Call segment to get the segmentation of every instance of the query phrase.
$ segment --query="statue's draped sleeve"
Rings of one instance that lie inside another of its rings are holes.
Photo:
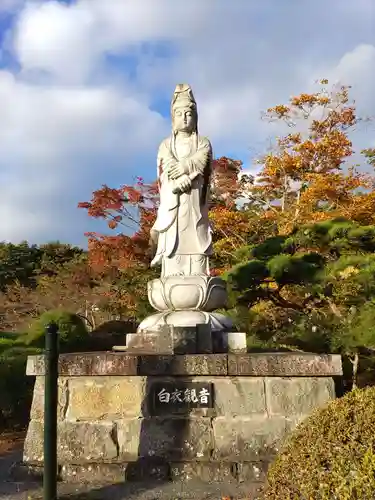
[[[168,172],[170,168],[178,163],[178,162],[170,150],[168,146],[167,139],[161,143],[158,151],[157,160],[157,173],[158,177],[159,185],[162,185],[165,180],[168,181]]]
[[[160,203],[158,211],[157,218],[153,227],[157,232],[165,231],[172,226],[175,220],[179,203],[178,195],[172,191],[176,184],[168,178],[168,169],[178,162],[171,152],[168,146],[167,140],[164,140],[159,147],[157,158],[157,170],[160,198]]]
[[[203,181],[200,196],[200,206],[204,205],[207,201],[208,191],[212,165],[212,158],[213,156],[211,143],[206,137],[199,138],[197,150],[192,156],[188,158],[187,163],[189,171],[189,176],[192,181],[198,176],[201,175]]]
[[[210,166],[212,158],[212,150],[210,142],[205,138],[203,137],[199,139],[198,144],[197,151],[186,160],[185,161],[188,167],[188,173],[191,180],[195,178],[199,175],[206,176],[207,170]]]

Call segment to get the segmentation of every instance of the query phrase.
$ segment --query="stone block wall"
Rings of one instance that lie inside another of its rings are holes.
[[[122,479],[125,469],[129,475],[169,474],[175,477],[196,475],[212,480],[246,479],[261,480],[267,466],[287,434],[306,416],[335,397],[334,376],[341,376],[341,358],[333,356],[268,354],[228,355],[130,356],[125,354],[101,353],[62,356],[60,362],[58,413],[58,458],[64,476],[95,479],[96,475]],[[154,415],[149,396],[154,383],[177,381],[212,383],[214,388],[214,408],[198,408],[176,414]],[[29,464],[39,465],[43,463],[43,435],[44,371],[43,356],[29,357],[28,374],[37,376],[24,452],[24,461]]]

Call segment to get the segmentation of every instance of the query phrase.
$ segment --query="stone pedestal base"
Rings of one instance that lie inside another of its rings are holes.
[[[139,480],[153,476],[162,479],[188,479],[195,476],[208,481],[263,481],[268,464],[286,436],[297,424],[315,409],[335,397],[333,377],[342,375],[341,356],[285,353],[235,355],[231,354],[150,356],[98,352],[85,354],[69,354],[60,356],[59,366],[58,431],[58,459],[63,479],[82,481],[100,481],[105,475],[112,480]],[[24,448],[24,462],[41,468],[43,460],[44,356],[32,356],[28,358],[27,374],[36,377],[30,422]],[[205,384],[213,388],[213,402],[210,408],[177,408],[163,407],[162,415],[149,395],[155,394],[155,387],[168,387],[194,383]]]
[[[194,326],[180,327],[170,325],[158,326],[157,331],[144,331],[142,330],[137,333],[127,335],[126,342],[126,352],[130,354],[162,354],[166,355],[179,354],[207,354],[213,352],[212,333],[209,324],[199,324]],[[113,350],[120,350],[114,346]]]
[[[246,332],[234,332],[218,330],[214,331],[211,330],[211,323],[204,323],[190,326],[158,325],[151,330],[141,330],[136,333],[127,334],[126,339],[126,346],[114,346],[112,349],[117,352],[126,352],[129,354],[156,354],[161,355],[184,354],[235,353],[247,353]]]

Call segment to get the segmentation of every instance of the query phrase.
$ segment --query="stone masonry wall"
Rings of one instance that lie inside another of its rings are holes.
[[[117,470],[121,476],[125,466],[139,462],[141,456],[160,463],[156,470],[160,473],[161,464],[166,462],[173,476],[195,474],[217,480],[232,477],[260,480],[270,460],[286,436],[299,422],[313,411],[335,397],[333,376],[341,374],[341,360],[310,358],[300,359],[275,358],[246,355],[236,356],[237,371],[254,372],[257,368],[259,375],[228,375],[230,361],[228,355],[184,356],[174,356],[174,367],[160,356],[159,362],[171,373],[157,375],[124,374],[124,358],[123,354],[97,365],[91,355],[80,355],[80,363],[73,357],[70,366],[64,357],[60,365],[58,414],[58,459],[66,475],[93,476],[96,470],[112,474]],[[153,383],[177,380],[181,381],[213,383],[215,394],[214,408],[193,409],[179,415],[152,416],[148,400],[148,394]],[[24,449],[24,460],[29,464],[40,465],[43,461],[43,416],[44,394],[43,360],[40,356],[29,359],[28,374],[36,374],[36,379],[29,426]],[[143,372],[155,371],[155,359],[143,359]],[[108,375],[100,374],[106,363]],[[186,372],[204,372],[199,375],[187,375]],[[136,372],[142,372],[138,358]],[[292,367],[297,376],[289,376]],[[326,376],[314,376],[319,370]],[[271,367],[276,376],[269,376]],[[309,373],[308,377],[297,373]]]

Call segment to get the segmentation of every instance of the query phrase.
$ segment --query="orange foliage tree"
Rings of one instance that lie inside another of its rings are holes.
[[[106,285],[105,295],[107,302],[107,306],[117,317],[122,318],[123,314],[135,317],[138,311],[145,308],[141,306],[146,300],[146,287],[140,292],[139,287],[144,280],[153,276],[153,270],[148,269],[150,260],[149,232],[155,218],[158,201],[158,190],[156,182],[151,184],[144,183],[143,179],[138,177],[135,185],[124,185],[119,188],[111,188],[105,185],[93,193],[92,198],[89,202],[81,202],[78,206],[87,210],[89,216],[106,221],[113,234],[104,234],[93,232],[85,233],[88,238],[89,261],[93,269]]]
[[[334,86],[329,92],[327,88],[328,80],[321,80],[322,87],[317,93],[309,94],[304,93],[291,98],[288,105],[279,105],[268,109],[264,116],[268,119],[282,121],[291,128],[300,129],[277,139],[275,150],[267,154],[257,162],[262,166],[258,180],[251,193],[264,208],[263,217],[277,222],[279,232],[283,233],[300,224],[339,217],[343,217],[367,224],[374,222],[375,199],[371,191],[373,181],[370,175],[361,172],[347,162],[354,152],[349,135],[361,121],[356,112],[354,103],[349,100],[349,86]]]
[[[214,255],[211,260],[212,268],[212,274],[220,274],[237,260],[236,252],[243,246],[248,244],[255,229],[254,211],[247,205],[241,202],[242,195],[250,189],[253,183],[253,177],[242,172],[242,162],[225,157],[214,160],[211,187],[211,198],[209,215],[213,230]]]
[[[116,189],[103,185],[101,189],[94,191],[91,202],[80,202],[77,207],[86,209],[89,216],[106,221],[109,229],[113,231],[117,230],[117,234],[103,234],[91,232],[87,233],[90,259],[91,265],[100,270],[111,268],[121,269],[146,264],[149,258],[149,232],[155,218],[158,199],[158,192],[156,183],[150,184],[145,184],[142,178],[137,178],[137,182],[134,186],[126,185]]]

